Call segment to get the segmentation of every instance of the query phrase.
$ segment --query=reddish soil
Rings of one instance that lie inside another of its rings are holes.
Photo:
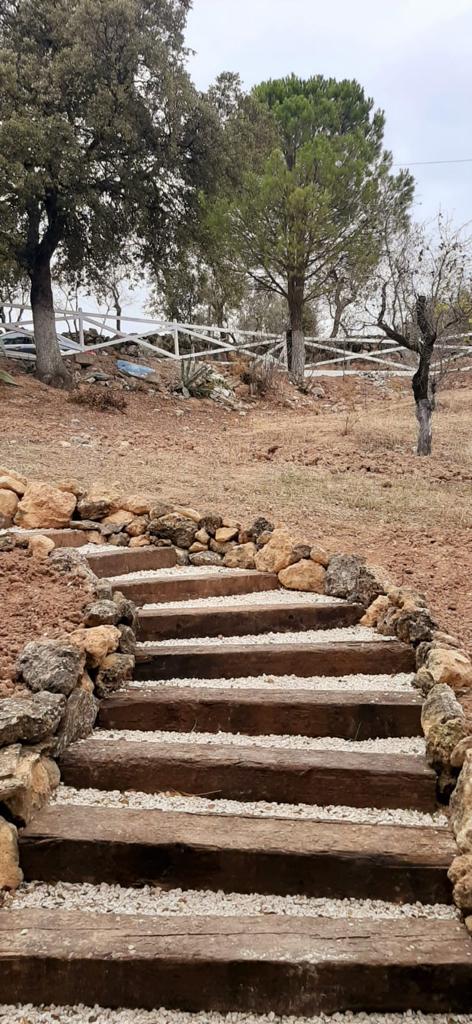
[[[53,565],[35,560],[19,548],[11,552],[5,552],[0,555],[0,605],[1,609],[0,628],[0,698],[23,692],[23,688],[14,683],[16,657],[27,642],[41,638],[54,638],[66,635],[75,629],[83,620],[83,608],[90,600],[90,590],[84,580],[72,573],[62,574]]]
[[[156,391],[142,384],[126,394],[128,406],[124,412],[104,412],[71,403],[66,394],[45,387],[13,367],[22,387],[2,389],[0,411],[0,463],[37,478],[61,480],[72,475],[85,485],[98,481],[119,486],[123,491],[142,490],[194,507],[218,509],[245,522],[260,513],[289,524],[301,538],[320,540],[329,550],[355,551],[388,568],[397,582],[407,583],[425,592],[442,627],[456,634],[472,649],[472,377],[457,375],[445,383],[434,418],[434,454],[420,460],[414,453],[416,429],[410,385],[403,379],[378,380],[351,377],[319,380],[324,396],[302,396],[285,380],[277,378],[270,396],[231,412],[208,400],[181,400],[169,392],[165,376]]]

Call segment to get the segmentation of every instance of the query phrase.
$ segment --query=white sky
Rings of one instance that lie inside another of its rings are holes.
[[[472,158],[471,115],[472,91],[472,0],[195,0],[188,24],[187,45],[197,52],[189,61],[189,70],[198,87],[205,89],[221,70],[239,71],[247,88],[269,77],[281,77],[292,72],[304,78],[317,73],[338,78],[356,78],[387,116],[386,144],[399,162]],[[439,207],[452,214],[460,225],[472,219],[472,163],[411,168],[417,181],[417,218],[424,219],[434,215]]]

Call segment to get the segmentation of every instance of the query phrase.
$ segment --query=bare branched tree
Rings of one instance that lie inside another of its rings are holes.
[[[457,359],[466,341],[457,336],[470,331],[472,260],[472,241],[464,228],[455,229],[447,218],[440,213],[435,226],[411,225],[400,233],[391,233],[387,217],[384,236],[384,256],[376,274],[374,286],[370,289],[371,298],[367,300],[368,326],[379,328],[385,336],[416,355],[417,367],[412,380],[418,426],[417,455],[430,455],[432,448],[432,416],[435,406],[435,393],[451,361]]]

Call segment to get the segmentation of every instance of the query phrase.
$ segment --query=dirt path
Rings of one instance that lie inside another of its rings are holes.
[[[426,460],[414,456],[415,423],[407,383],[395,381],[382,385],[355,379],[323,381],[324,399],[308,399],[285,387],[281,396],[266,399],[240,413],[223,410],[210,401],[180,400],[165,393],[130,393],[125,413],[103,413],[69,403],[66,395],[46,388],[27,376],[21,376],[22,388],[1,391],[0,417],[0,463],[39,477],[77,477],[81,482],[102,481],[132,490],[146,488],[178,502],[215,506],[244,520],[262,513],[289,524],[304,537],[321,540],[330,550],[343,549],[361,553],[390,569],[399,582],[406,582],[425,590],[443,626],[458,634],[472,647],[472,389],[466,382],[456,381],[454,390],[443,391],[434,425],[434,456]]]

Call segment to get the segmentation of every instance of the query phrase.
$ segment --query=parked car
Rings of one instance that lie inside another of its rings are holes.
[[[9,326],[0,324],[0,347],[8,357],[15,358],[32,359],[35,355],[34,335],[30,332],[24,332],[5,329]],[[56,334],[62,354],[66,354],[71,352],[80,351],[80,347],[78,343],[60,334]]]

